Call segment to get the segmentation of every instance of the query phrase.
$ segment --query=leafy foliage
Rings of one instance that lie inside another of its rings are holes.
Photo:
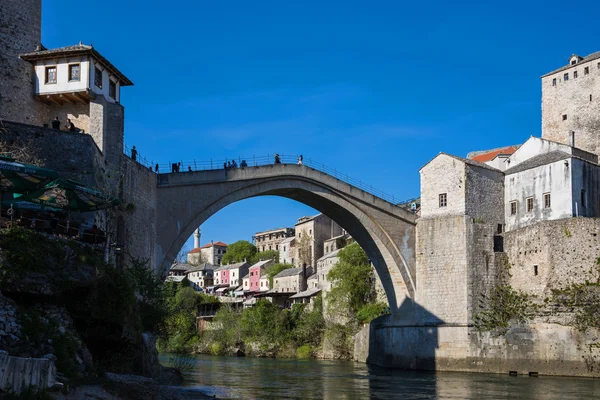
[[[553,302],[571,308],[575,311],[575,315],[574,326],[579,330],[584,332],[591,328],[596,328],[600,329],[600,283],[594,283],[586,282],[582,284],[574,284],[564,289],[552,291]]]
[[[357,313],[356,317],[359,323],[364,324],[368,323],[379,316],[384,315],[389,313],[389,308],[386,304],[380,303],[372,303],[364,305]]]
[[[255,246],[249,242],[244,240],[240,240],[228,246],[226,252],[221,261],[222,265],[225,265],[240,262],[246,261],[251,262],[254,258],[257,252],[257,250]]]
[[[479,331],[490,331],[495,336],[501,336],[506,334],[510,328],[511,322],[520,323],[526,323],[533,317],[538,307],[533,301],[533,296],[515,290],[509,285],[499,285],[492,290],[488,297],[483,295],[480,304],[481,311],[474,316],[474,326]]]
[[[259,261],[263,260],[267,260],[271,259],[274,260],[274,263],[279,263],[279,252],[276,250],[265,250],[267,251],[257,252],[255,255],[252,259],[250,263],[253,264]]]
[[[197,292],[189,285],[189,281],[185,280],[179,283],[175,282],[168,282],[164,284],[162,293],[164,297],[166,311],[164,321],[160,328],[157,343],[158,348],[162,351],[174,353],[185,353],[190,351],[193,346],[198,340],[196,322],[196,317],[198,306],[204,303],[214,302],[215,298]]]
[[[328,272],[328,279],[332,282],[333,286],[327,298],[329,302],[330,310],[335,310],[346,309],[355,314],[364,306],[372,301],[375,295],[373,288],[373,273],[367,255],[357,243],[352,243],[339,251],[339,262]]]
[[[281,346],[287,339],[290,331],[290,322],[289,313],[280,309],[267,300],[259,300],[254,306],[243,311],[241,319],[242,335],[248,341],[253,341],[271,347]]]

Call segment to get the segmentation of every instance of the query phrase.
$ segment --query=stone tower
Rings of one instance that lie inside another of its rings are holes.
[[[574,54],[570,57],[568,64],[543,76],[542,77],[542,138],[573,146],[600,155],[600,51],[583,57]],[[570,132],[574,132],[573,141]]]
[[[30,64],[20,59],[19,54],[35,51],[41,44],[41,24],[42,0],[1,0],[0,6],[0,119],[39,125],[46,122],[46,105],[36,101],[34,97],[35,82],[34,71]]]

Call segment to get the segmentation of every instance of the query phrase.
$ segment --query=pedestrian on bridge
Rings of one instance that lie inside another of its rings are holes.
[[[275,154],[274,163],[277,164],[281,164],[281,161],[279,156],[276,152]]]
[[[158,162],[155,166],[155,173],[158,173],[159,171],[159,166]]]
[[[188,172],[192,172],[192,170],[191,166],[188,166]]]
[[[232,168],[237,168],[238,166],[235,160],[232,160],[231,163]]]
[[[134,145],[131,150],[131,157],[133,161],[136,161],[137,157],[137,150],[135,145]]]
[[[301,154],[298,159],[298,160],[297,164],[300,165],[304,164],[303,163],[303,157]]]

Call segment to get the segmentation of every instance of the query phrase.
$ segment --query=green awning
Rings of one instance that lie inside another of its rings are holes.
[[[53,170],[39,167],[18,162],[13,158],[4,156],[0,156],[0,191],[22,193],[40,188],[45,184],[58,177],[58,172]]]
[[[120,201],[116,198],[105,194],[95,189],[89,188],[74,180],[68,180],[56,179],[40,189],[31,192],[20,197],[19,200],[31,202],[47,206],[65,210],[86,212],[87,211],[95,211],[110,208],[119,205]]]

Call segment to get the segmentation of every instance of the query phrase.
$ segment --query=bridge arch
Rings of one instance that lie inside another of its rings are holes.
[[[241,169],[202,171],[159,175],[157,194],[157,242],[155,258],[156,267],[163,273],[167,271],[181,248],[196,228],[220,210],[231,204],[249,198],[268,195],[284,197],[303,203],[327,215],[353,236],[372,261],[386,293],[392,311],[396,310],[406,296],[413,297],[415,288],[414,275],[414,236],[415,216],[410,212],[310,167],[287,164],[279,164]]]

